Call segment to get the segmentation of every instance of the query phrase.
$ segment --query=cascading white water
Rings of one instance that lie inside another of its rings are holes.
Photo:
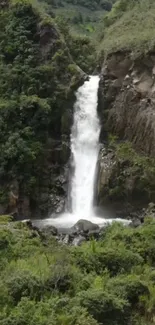
[[[98,87],[99,83],[99,76],[92,76],[89,80],[84,83],[84,85],[79,88],[76,94],[77,99],[74,108],[74,119],[71,134],[71,146],[73,169],[74,171],[71,177],[70,196],[69,194],[72,213],[67,212],[56,218],[52,218],[43,220],[43,224],[50,224],[60,228],[67,228],[73,226],[79,219],[85,219],[102,226],[106,223],[110,223],[114,220],[122,221],[125,225],[130,222],[120,219],[105,219],[96,216],[93,210],[94,184],[96,167],[99,149],[99,143],[100,125],[97,113]]]
[[[94,187],[96,167],[99,150],[99,143],[100,125],[97,113],[98,96],[99,76],[91,76],[89,80],[84,83],[84,85],[79,88],[76,94],[76,102],[74,106],[74,115],[73,124],[71,132],[71,147],[72,157],[73,173],[71,177],[71,182],[69,198],[72,213],[66,212],[58,218],[52,220],[52,224],[61,227],[72,227],[78,220],[83,219],[102,225],[108,220],[106,219],[100,218],[95,215],[93,208]]]
[[[93,215],[93,208],[94,186],[95,175],[96,165],[98,157],[99,147],[99,141],[100,127],[99,120],[97,114],[98,90],[99,80],[99,76],[92,76],[89,81],[86,81],[82,87],[80,87],[76,94],[77,100],[74,109],[74,119],[71,136],[71,149],[73,157],[74,172],[71,183],[71,194],[72,214],[76,217],[90,220]]]

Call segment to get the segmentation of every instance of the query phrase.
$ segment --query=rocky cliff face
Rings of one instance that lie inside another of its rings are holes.
[[[135,59],[132,58],[131,53],[117,52],[108,57],[102,68],[99,95],[99,109],[102,119],[103,131],[111,132],[116,135],[122,140],[128,140],[132,142],[137,151],[145,153],[150,156],[155,156],[155,113],[154,115],[155,107],[155,53],[150,53],[146,56]]]
[[[118,137],[115,145],[107,156],[101,150],[100,161],[100,173],[98,185],[98,198],[99,204],[104,205],[108,200],[109,205],[115,206],[117,212],[126,214],[136,209],[142,208],[150,201],[155,202],[155,184],[152,182],[155,176],[153,167],[155,154],[155,59],[155,53],[148,53],[147,55],[133,59],[131,52],[117,52],[109,56],[105,61],[102,68],[99,92],[99,112],[101,119],[102,126],[101,137],[101,142],[106,141],[110,135]]]

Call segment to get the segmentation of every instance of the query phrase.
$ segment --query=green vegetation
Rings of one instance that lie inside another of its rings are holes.
[[[148,51],[153,49],[155,44],[154,40],[155,38],[155,30],[154,26],[155,12],[155,4],[153,0],[130,0],[132,1],[124,0],[118,0],[114,5],[111,12],[104,18],[103,27],[101,35],[102,41],[100,46],[100,50],[104,52],[104,55],[119,50],[128,50],[132,51],[137,55]]]
[[[70,31],[69,24],[68,24],[66,19],[58,16],[58,17],[55,18],[55,22],[56,22],[59,28],[59,29],[63,35],[71,55],[75,63],[84,71],[89,74],[91,74],[96,67],[96,56],[95,58],[96,52],[95,43],[87,36],[77,35],[73,35]],[[73,64],[69,67],[72,68]]]
[[[126,202],[126,204],[134,203],[138,205],[146,204],[150,202],[154,202],[155,192],[155,159],[137,153],[132,146],[131,142],[124,142],[120,143],[115,136],[109,136],[109,145],[114,151],[115,158],[114,159],[116,163],[115,164],[110,178],[109,183],[103,190],[102,196],[105,201],[107,199],[114,202],[121,201]]]
[[[44,5],[44,7],[46,2],[46,10],[53,15],[53,13],[68,21],[71,31],[74,35],[74,33],[82,35],[87,35],[92,36],[100,20],[105,14],[106,13],[110,11],[115,0],[60,0],[40,0]]]
[[[47,239],[41,240],[36,231],[30,231],[24,224],[11,222],[3,217],[0,226],[0,264],[1,268],[0,281],[0,319],[1,325],[49,325],[95,325],[99,324],[108,325],[142,325],[154,323],[155,300],[154,282],[155,278],[155,221],[147,218],[143,226],[135,229],[115,223],[105,229],[103,236],[98,242],[93,240],[84,244],[80,247],[66,247],[59,244],[53,239]]]
[[[82,79],[80,70],[76,66],[72,59],[68,49],[52,18],[39,9],[28,1],[25,0],[21,1],[5,2],[1,4],[0,13],[0,118],[0,174],[1,192],[5,191],[7,193],[9,186],[15,179],[18,183],[21,195],[28,194],[32,199],[36,200],[38,188],[41,186],[43,169],[46,169],[45,164],[45,151],[47,147],[47,142],[50,137],[61,138],[61,120],[67,104],[73,95],[73,91]]]
[[[91,36],[94,48],[97,48],[98,56],[102,58],[110,53],[121,50],[130,51],[136,56],[143,53],[144,54],[154,48],[155,29],[154,28],[155,8],[155,4],[153,0],[135,0],[127,1],[129,0],[106,1],[75,1],[71,0],[61,1],[54,0],[54,2],[49,1],[48,6],[59,16],[66,20],[70,27],[70,31],[71,35],[86,35]]]
[[[151,201],[154,200],[155,192],[155,159],[142,155],[140,155],[134,150],[129,142],[118,145],[116,148],[116,155],[117,159],[121,160],[124,162],[128,162],[128,165],[126,169],[126,174],[128,174],[134,178],[136,177],[136,181],[134,185],[134,190],[136,194],[136,191],[143,196],[144,196],[147,201]]]
[[[71,4],[77,6],[81,6],[89,9],[93,11],[96,10],[104,9],[108,11],[110,11],[112,7],[112,4],[116,1],[114,0],[50,0],[50,3],[55,7],[63,7],[67,4]]]
[[[60,143],[66,130],[66,138],[68,134],[66,117],[73,100],[73,92],[83,80],[81,69],[90,74],[97,67],[95,48],[97,44],[87,37],[99,29],[100,49],[104,55],[120,49],[143,53],[154,47],[154,29],[155,7],[153,0],[118,0],[112,9],[114,1],[108,0],[95,1],[81,0],[49,0],[38,5],[27,0],[5,0],[0,3],[0,166],[0,204],[8,203],[8,193],[11,184],[17,181],[20,197],[28,196],[33,207],[40,204],[39,194],[46,194],[45,187],[53,193],[54,174],[56,168],[60,176],[60,166],[52,163],[55,157],[48,157],[49,151],[56,155],[51,144],[54,139]],[[13,222],[10,216],[0,216],[0,325],[153,325],[155,321],[155,221],[148,216],[142,226],[135,229],[115,223],[105,229],[99,241],[93,239],[79,247],[71,247],[60,244],[54,238],[41,236],[36,230],[30,230],[24,223]],[[135,200],[145,203],[153,200],[155,195],[155,159],[138,155],[129,142],[119,143],[116,138],[111,138],[110,145],[114,151],[114,158],[116,163],[107,188],[103,187],[109,199],[127,202]],[[44,173],[53,183],[44,184]],[[103,18],[106,11],[111,12]]]

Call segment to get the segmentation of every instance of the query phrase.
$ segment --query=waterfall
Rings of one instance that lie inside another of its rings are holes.
[[[76,94],[76,102],[74,106],[74,113],[73,124],[71,132],[71,139],[72,167],[70,173],[70,185],[69,187],[70,191],[68,201],[70,205],[69,211],[68,211],[56,218],[47,219],[43,221],[44,225],[49,224],[53,225],[59,228],[68,228],[73,226],[78,220],[83,219],[88,220],[101,226],[107,223],[111,223],[114,220],[120,221],[125,224],[129,224],[129,220],[117,219],[107,219],[96,216],[93,208],[94,188],[95,179],[99,148],[100,125],[97,113],[98,96],[99,76],[92,76],[89,80],[84,83],[84,85],[79,88]]]
[[[73,162],[74,172],[71,181],[71,200],[72,214],[78,218],[89,219],[93,216],[93,207],[94,189],[95,173],[99,150],[99,143],[100,125],[97,113],[98,92],[99,78],[98,76],[92,76],[89,81],[86,81],[83,86],[79,88],[76,94],[76,102],[74,108],[74,118],[72,130],[71,135],[71,149]]]
[[[70,191],[68,201],[70,204],[69,213],[68,211],[52,221],[52,224],[62,227],[72,227],[78,220],[83,219],[102,225],[106,222],[105,219],[96,216],[93,210],[94,188],[95,179],[99,148],[100,125],[97,113],[98,96],[99,76],[91,76],[89,80],[84,83],[76,92],[76,102],[74,106],[73,126],[71,132],[71,142],[72,166],[70,174],[70,185],[69,187]]]

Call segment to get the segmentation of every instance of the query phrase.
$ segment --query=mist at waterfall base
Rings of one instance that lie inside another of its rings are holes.
[[[72,227],[79,219],[87,220],[102,226],[108,222],[112,222],[114,219],[107,219],[96,215],[93,205],[95,177],[96,175],[96,169],[99,151],[99,146],[100,124],[97,112],[99,77],[97,76],[92,76],[89,80],[84,83],[84,85],[79,88],[76,94],[76,102],[74,106],[74,115],[73,124],[71,132],[71,157],[72,165],[70,179],[70,191],[68,200],[69,204],[69,213],[68,211],[56,218],[46,219],[46,224],[50,224],[57,227],[66,228]],[[125,219],[121,221],[125,223]]]

